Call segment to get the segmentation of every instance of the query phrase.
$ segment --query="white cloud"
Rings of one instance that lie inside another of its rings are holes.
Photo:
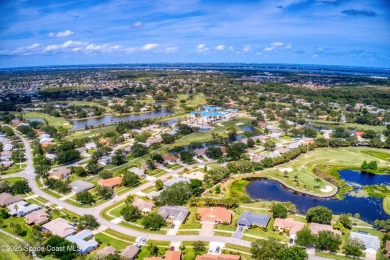
[[[279,47],[284,45],[283,42],[274,42],[270,44],[272,45],[270,46]]]
[[[140,28],[144,27],[144,24],[142,22],[138,21],[136,22],[135,22],[130,26],[133,28]]]
[[[41,44],[35,43],[31,45],[25,47],[25,49],[34,49],[39,47],[40,45],[41,47]]]
[[[292,48],[292,44],[290,43],[284,44],[286,43],[280,42],[272,42],[274,43],[270,43],[269,46],[266,47],[262,50],[267,51],[275,51],[285,49],[290,49]]]
[[[72,35],[75,33],[70,30],[64,30],[66,31],[55,33],[51,32],[50,34],[49,32],[49,37],[58,37],[58,38],[71,36]]]
[[[76,41],[69,40],[60,44],[44,45],[37,43],[27,46],[20,47],[13,50],[0,51],[0,54],[16,56],[16,55],[21,56],[43,54],[51,54],[55,53],[59,54],[74,53],[82,54],[83,53],[92,53],[96,52],[103,53],[124,53],[128,54],[136,52],[154,51],[160,53],[172,53],[177,51],[179,47],[173,46],[160,46],[160,44],[154,43],[149,43],[142,46],[127,46],[115,44],[108,43],[102,44],[96,44],[88,42]]]
[[[225,48],[225,46],[223,45],[219,45],[214,48],[217,50],[224,50]]]
[[[202,43],[203,44],[198,44],[197,48],[196,46],[196,51],[200,52],[204,52],[208,50],[208,46],[207,48],[206,45]]]
[[[174,46],[176,47],[167,47],[163,49],[163,52],[168,53],[173,53],[177,51],[178,49],[178,47]]]
[[[158,44],[153,43],[150,43],[146,44],[140,48],[140,49],[144,51],[148,51],[154,49],[160,45]]]
[[[233,51],[234,49],[234,47],[233,46],[229,46],[229,49]]]
[[[251,50],[253,48],[249,45],[248,45],[244,47],[243,50],[245,52],[247,52]]]

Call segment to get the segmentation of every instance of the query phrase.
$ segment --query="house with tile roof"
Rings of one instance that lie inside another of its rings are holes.
[[[230,224],[232,219],[232,211],[227,209],[223,207],[212,207],[208,208],[198,208],[197,214],[198,218],[201,222],[222,223],[226,223]]]

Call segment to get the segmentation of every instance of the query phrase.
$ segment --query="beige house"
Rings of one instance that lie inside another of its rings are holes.
[[[321,231],[328,231],[333,232],[333,233],[341,236],[342,234],[339,230],[335,230],[331,225],[320,224],[316,223],[310,223],[309,226],[310,231],[314,234],[318,234]]]
[[[40,210],[36,211],[33,212],[27,215],[26,216],[26,224],[31,225],[40,225],[49,221],[49,214],[47,213],[45,208],[41,208]]]
[[[132,204],[134,206],[138,208],[143,213],[147,213],[151,211],[155,206],[153,202],[151,201],[146,201],[142,199],[138,198],[135,198]]]
[[[20,195],[14,196],[8,193],[1,193],[0,196],[0,206],[3,207],[10,205],[14,203],[22,201],[23,199]]]
[[[69,222],[62,218],[58,218],[56,219],[51,221],[47,223],[42,226],[42,231],[50,232],[54,235],[56,235],[64,238],[75,233],[76,232],[76,228],[69,223]]]
[[[49,174],[49,178],[52,178],[60,180],[64,180],[69,178],[71,173],[71,169],[63,167],[56,171],[53,171]]]

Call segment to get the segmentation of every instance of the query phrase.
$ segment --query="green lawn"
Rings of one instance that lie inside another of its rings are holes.
[[[14,183],[21,180],[26,180],[25,178],[19,177],[13,177],[4,179],[7,183]]]
[[[29,226],[25,224],[25,219],[23,218],[10,217],[3,220],[3,226],[2,228],[9,233],[15,235],[11,226],[11,224],[15,225],[18,224],[20,225],[23,231],[21,235],[19,237],[29,243],[33,243],[35,239],[34,238],[32,235],[32,228]]]
[[[353,259],[355,258],[349,257],[338,255],[332,254],[327,252],[323,252],[317,251],[315,253],[316,256],[324,257],[329,259],[342,260],[348,260]]]
[[[390,161],[390,153],[388,152],[381,151],[369,150],[362,150],[361,153],[367,154],[367,155],[378,158],[385,161]]]
[[[250,183],[250,181],[241,179],[233,182],[229,188],[229,197],[238,199],[238,201],[242,203],[246,203],[250,201],[252,199],[247,195],[245,187]]]
[[[198,208],[194,207],[190,207],[187,209],[191,212],[190,213],[186,220],[182,225],[181,223],[179,230],[190,229],[201,229],[201,224],[196,218],[196,213]]]
[[[85,130],[84,129],[71,132],[71,134],[66,137],[66,139],[71,140],[76,138],[80,138],[89,137],[106,133],[110,132],[115,131],[116,127],[115,125],[109,125],[111,126],[106,126],[98,128],[91,129]]]
[[[43,113],[35,112],[25,112],[24,115],[25,118],[38,118],[43,119],[48,121],[49,125],[50,125],[57,128],[60,126],[69,129],[73,127],[69,122],[62,117],[54,117]]]
[[[118,250],[121,250],[128,246],[131,243],[117,239],[113,238],[110,234],[110,236],[104,233],[105,232],[101,232],[95,235],[95,240],[99,242],[100,245],[100,249],[108,245],[112,246]]]
[[[0,258],[4,260],[16,260],[14,259],[22,260],[26,260],[33,259],[23,251],[9,250],[2,250],[1,252],[1,256]],[[5,234],[1,233],[0,234],[0,245],[3,246],[19,247],[19,246],[23,248],[24,246],[22,243]]]
[[[4,176],[6,174],[12,174],[17,173],[23,171],[26,166],[25,162],[24,164],[23,162],[20,167],[20,164],[15,164],[13,165],[3,172]]]
[[[308,120],[308,121],[317,123],[322,124],[328,125],[336,127],[337,126],[342,126],[348,128],[350,128],[362,131],[369,130],[373,130],[379,132],[383,132],[381,131],[385,130],[386,126],[379,126],[365,125],[354,123],[346,123],[333,121],[319,120]]]

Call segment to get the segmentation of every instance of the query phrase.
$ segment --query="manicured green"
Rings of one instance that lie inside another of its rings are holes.
[[[47,120],[48,124],[52,126],[57,128],[60,126],[69,129],[73,127],[69,122],[62,117],[54,117],[43,113],[35,112],[25,112],[24,115],[25,118],[38,118],[42,119]]]

